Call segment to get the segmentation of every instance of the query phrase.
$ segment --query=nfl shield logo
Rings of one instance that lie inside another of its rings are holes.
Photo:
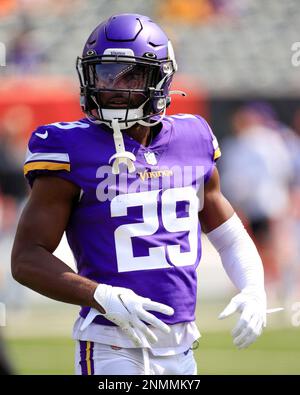
[[[155,165],[157,164],[157,160],[155,154],[152,152],[148,152],[144,153],[145,158],[147,163],[151,165]]]

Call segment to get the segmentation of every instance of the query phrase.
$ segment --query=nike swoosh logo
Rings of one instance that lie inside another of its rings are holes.
[[[43,133],[35,133],[35,135],[43,139],[47,139],[48,135],[48,131],[47,130]]]

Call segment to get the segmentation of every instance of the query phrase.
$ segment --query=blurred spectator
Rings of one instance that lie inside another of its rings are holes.
[[[300,246],[298,241],[300,240],[300,128],[300,114],[299,110],[295,112],[292,126],[295,128],[292,129],[281,122],[272,107],[266,103],[262,103],[258,102],[251,105],[261,117],[262,124],[273,130],[280,137],[288,152],[291,164],[292,174],[289,185],[289,194],[288,207],[285,215],[278,221],[273,223],[273,237],[274,241],[273,250],[276,255],[277,261],[280,263],[279,268],[281,283],[282,296],[286,302],[298,300],[300,293],[300,289],[298,284],[300,283]]]
[[[25,74],[33,73],[39,70],[41,66],[45,59],[45,57],[42,53],[35,45],[32,39],[31,32],[25,28],[17,33],[15,37],[10,44],[7,55],[8,59],[8,63],[13,67],[14,72]]]
[[[239,17],[248,12],[251,0],[229,0],[231,1],[225,0],[210,0],[210,3],[213,9],[215,14],[219,16],[234,17]]]
[[[232,119],[234,136],[226,140],[223,145],[223,159],[221,164],[222,168],[224,184],[224,190],[233,202],[242,210],[252,223],[255,231],[255,223],[264,222],[264,219],[275,219],[281,216],[287,208],[289,185],[292,179],[292,164],[289,153],[280,137],[275,131],[267,125],[264,119],[265,114],[259,111],[253,106],[245,106],[238,110],[234,115]]]
[[[223,146],[223,160],[220,162],[224,192],[238,210],[242,212],[249,222],[249,226],[264,263],[267,281],[274,284],[281,279],[281,265],[289,266],[295,255],[295,245],[289,221],[290,187],[293,177],[293,162],[285,143],[275,127],[276,123],[271,108],[259,103],[253,103],[237,110],[232,119],[233,136],[225,140]]]
[[[292,129],[280,121],[275,111],[269,104],[260,102],[256,102],[251,104],[251,108],[255,109],[255,110],[260,116],[262,124],[276,132],[282,140],[288,151],[292,167],[292,176],[290,182],[290,187],[293,188],[297,186],[300,187],[300,112],[296,112],[294,116],[294,121],[292,126],[295,129]]]

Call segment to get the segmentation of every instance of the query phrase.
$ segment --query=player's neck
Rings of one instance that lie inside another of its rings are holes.
[[[136,124],[131,127],[125,130],[124,132],[135,140],[142,145],[146,146],[150,144],[151,140],[151,128],[143,125]]]

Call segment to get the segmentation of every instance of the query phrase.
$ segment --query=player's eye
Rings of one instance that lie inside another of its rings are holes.
[[[149,81],[152,81],[153,77],[154,69],[146,65],[118,63],[99,63],[101,64],[92,65],[90,72],[90,77],[94,86],[99,89],[136,89],[145,90],[149,85]]]

